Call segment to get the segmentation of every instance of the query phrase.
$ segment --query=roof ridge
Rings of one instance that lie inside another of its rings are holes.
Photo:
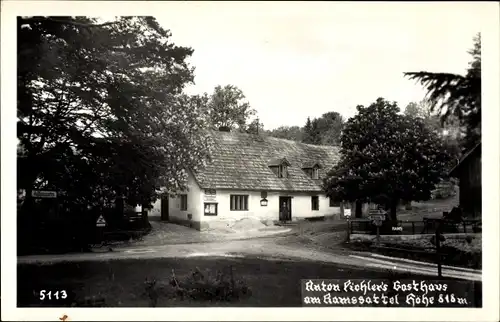
[[[237,136],[235,135],[254,137],[268,138],[293,144],[296,144],[303,145],[315,148],[336,148],[340,149],[340,145],[327,145],[323,144],[319,145],[307,143],[302,142],[288,139],[280,138],[275,137],[270,135],[266,135],[250,133],[234,131],[229,132],[219,131],[215,129],[209,129],[208,131],[212,133],[227,135],[232,135]]]

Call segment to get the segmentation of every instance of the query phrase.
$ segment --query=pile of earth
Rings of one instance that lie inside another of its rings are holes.
[[[243,218],[243,219],[236,221],[231,227],[231,229],[236,230],[248,230],[261,229],[267,227],[267,225],[260,220],[253,218]]]

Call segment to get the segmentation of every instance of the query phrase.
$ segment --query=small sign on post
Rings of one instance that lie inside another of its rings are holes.
[[[105,227],[107,224],[105,220],[102,215],[100,215],[96,222],[96,227]]]

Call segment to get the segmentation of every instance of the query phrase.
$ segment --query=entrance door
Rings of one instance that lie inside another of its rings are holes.
[[[279,220],[282,221],[291,221],[292,217],[291,218],[292,212],[291,201],[291,197],[281,197],[280,195],[279,200]]]
[[[161,211],[161,220],[164,221],[168,221],[169,219],[169,200],[168,196],[161,198],[161,207],[160,205]]]

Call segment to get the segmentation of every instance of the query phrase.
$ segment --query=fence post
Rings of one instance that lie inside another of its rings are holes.
[[[350,242],[351,227],[349,218],[347,218],[347,241]]]
[[[440,237],[441,223],[439,219],[437,222],[436,220],[436,228],[435,232],[436,248],[437,264],[438,268],[438,277],[442,277],[441,257],[440,248]]]
[[[463,221],[463,224],[464,234],[468,233],[466,231],[466,223],[467,222]]]
[[[415,222],[412,221],[412,235],[415,235]]]

